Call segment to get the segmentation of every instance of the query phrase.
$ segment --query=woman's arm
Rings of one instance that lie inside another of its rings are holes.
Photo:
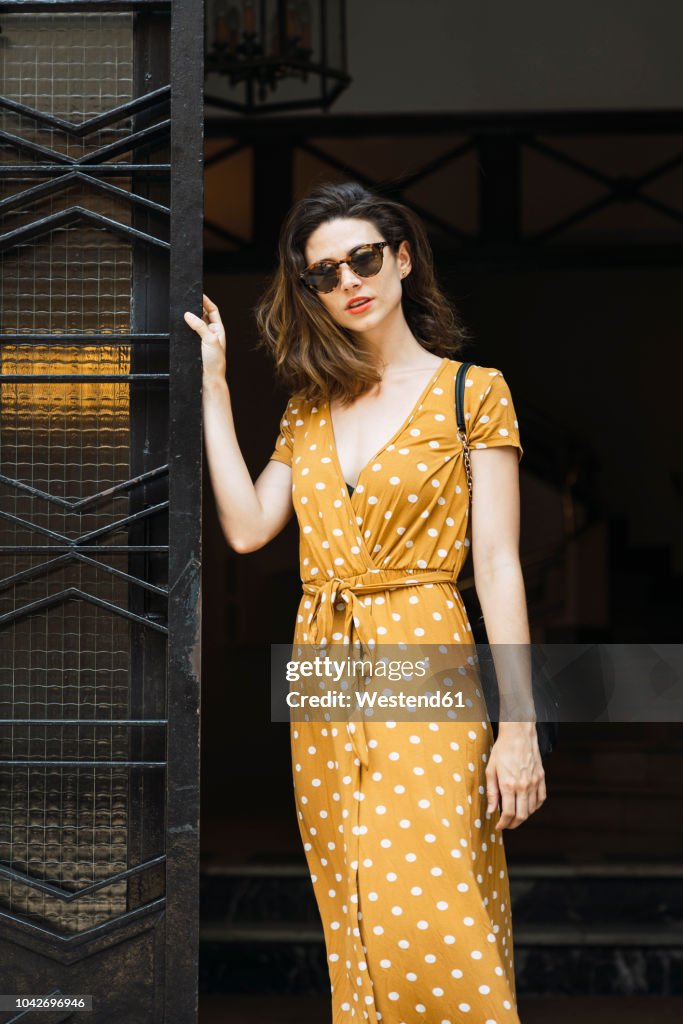
[[[188,312],[184,319],[200,337],[202,342],[203,376],[202,400],[204,436],[209,472],[221,527],[228,544],[240,554],[260,549],[282,530],[293,514],[290,466],[270,460],[254,484],[237,441],[229,389],[226,380],[226,338],[218,308],[207,296],[203,296],[204,317],[200,318]]]
[[[498,733],[486,771],[490,812],[502,798],[502,813],[496,828],[516,827],[540,806],[546,798],[544,771],[537,740],[535,717],[527,702],[531,699],[530,637],[523,576],[519,556],[520,515],[518,453],[516,447],[506,445],[471,451],[472,485],[472,550],[475,584],[501,689],[501,717]],[[527,707],[521,721],[505,720],[506,703],[509,699],[513,715],[516,706]]]
[[[470,450],[472,474],[472,555],[476,590],[485,620],[489,644],[528,644],[530,640],[524,585],[519,556],[520,514],[518,452],[514,447],[509,445],[483,450]]]

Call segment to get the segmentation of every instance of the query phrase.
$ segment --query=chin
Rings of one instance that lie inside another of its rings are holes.
[[[373,311],[362,316],[355,316],[349,313],[344,317],[343,326],[357,333],[361,333],[369,328],[373,328],[380,324],[384,318],[383,314]]]
[[[346,323],[344,326],[355,333],[359,334],[377,326],[380,321],[367,319],[362,323],[364,324]]]

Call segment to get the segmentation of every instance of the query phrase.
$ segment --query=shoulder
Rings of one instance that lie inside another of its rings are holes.
[[[288,400],[282,417],[284,424],[294,433],[305,427],[309,420],[311,415],[318,411],[318,406],[313,402],[298,395],[291,395]]]
[[[465,395],[468,401],[482,401],[493,390],[497,390],[506,385],[503,370],[497,367],[481,365],[471,360],[449,359],[452,374],[455,379],[463,363],[468,363],[465,379]]]
[[[506,383],[503,371],[497,367],[476,364],[468,370],[468,381],[465,385],[471,388],[473,397],[482,402],[491,391],[499,391],[505,387]]]
[[[513,431],[517,431],[518,423],[512,395],[502,369],[498,366],[486,366],[470,361],[464,382],[463,399],[464,416],[471,438],[483,443],[494,430],[502,436],[506,436]],[[453,360],[453,368],[455,377],[462,365],[461,361]]]

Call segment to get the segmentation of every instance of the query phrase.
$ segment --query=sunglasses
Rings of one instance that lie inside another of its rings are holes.
[[[383,265],[383,250],[389,243],[385,241],[362,244],[351,250],[345,259],[337,261],[329,259],[320,261],[309,266],[300,274],[300,278],[309,289],[315,292],[328,293],[333,291],[339,282],[341,265],[346,264],[358,276],[365,278],[378,274]]]

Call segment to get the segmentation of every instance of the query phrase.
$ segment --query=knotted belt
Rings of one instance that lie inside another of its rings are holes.
[[[323,639],[330,644],[336,600],[339,596],[345,601],[344,636],[348,636],[351,652],[356,638],[361,644],[363,657],[369,656],[373,660],[377,641],[373,636],[375,629],[370,611],[361,600],[361,595],[402,587],[438,583],[448,583],[455,586],[456,579],[452,571],[436,570],[369,569],[365,572],[344,578],[335,576],[321,582],[307,581],[302,584],[303,591],[314,596],[310,621],[307,627],[307,644],[319,645]],[[362,717],[356,723],[347,723],[353,747],[363,767],[367,768],[369,764],[368,745],[364,721]],[[353,678],[357,683],[357,674],[353,673]]]

